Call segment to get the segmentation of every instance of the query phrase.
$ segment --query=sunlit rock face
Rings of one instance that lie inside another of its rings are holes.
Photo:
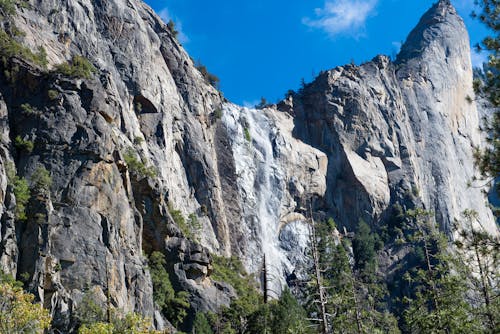
[[[294,100],[293,111],[295,115],[295,136],[328,154],[328,179],[326,203],[331,213],[345,225],[354,228],[360,219],[383,224],[393,203],[399,203],[406,207],[418,204],[435,213],[437,221],[443,230],[450,233],[451,225],[464,209],[469,208],[479,212],[481,222],[491,232],[497,231],[480,189],[468,187],[468,182],[474,177],[473,148],[480,145],[478,114],[475,104],[467,101],[473,96],[469,41],[463,21],[448,1],[440,1],[429,10],[410,34],[395,62],[381,55],[360,66],[349,65],[324,72]]]
[[[174,288],[190,291],[191,314],[229,304],[235,290],[211,279],[213,254],[240,257],[249,273],[260,273],[265,261],[273,296],[278,296],[288,276],[305,275],[310,213],[321,219],[331,217],[351,231],[361,219],[378,226],[384,225],[395,202],[409,208],[417,204],[435,212],[438,224],[446,231],[464,208],[477,209],[483,225],[494,232],[493,220],[479,189],[467,188],[467,182],[474,174],[471,148],[479,143],[477,107],[465,100],[472,95],[469,41],[462,21],[446,0],[433,6],[410,35],[395,63],[382,55],[361,66],[348,65],[324,72],[302,90],[275,106],[256,111],[231,104],[206,81],[166,25],[139,0],[65,1],[37,1],[28,9],[19,9],[14,21],[26,35],[23,42],[35,51],[42,44],[47,52],[50,69],[76,55],[84,56],[98,69],[91,79],[78,79],[47,72],[17,59],[0,70],[0,224],[0,265],[3,270],[25,280],[28,287],[54,315],[54,326],[62,332],[70,332],[75,325],[72,314],[90,285],[99,299],[109,298],[113,306],[153,317],[158,327],[168,326],[153,303],[153,289],[146,257],[153,251],[163,252]],[[53,177],[49,192],[32,197],[27,208],[27,222],[15,222],[16,199],[6,177],[9,165],[15,166],[19,176],[30,179],[37,168],[43,166]],[[12,144],[17,135],[35,144],[31,153]],[[6,78],[4,69],[18,68],[15,83]],[[34,111],[25,113],[20,105],[28,103]],[[140,163],[154,174],[141,172]]]

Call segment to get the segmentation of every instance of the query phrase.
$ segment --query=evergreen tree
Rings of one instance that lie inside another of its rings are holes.
[[[458,238],[455,242],[460,258],[461,263],[459,263],[472,291],[470,295],[470,304],[474,306],[475,317],[482,322],[484,330],[493,334],[499,325],[498,316],[500,313],[500,278],[498,274],[500,241],[498,236],[493,236],[482,229],[477,212],[470,210],[465,210],[462,214],[463,221],[457,223],[455,227],[458,234]]]
[[[309,303],[310,316],[320,322],[320,332],[328,333],[399,333],[395,317],[386,311],[387,307],[384,302],[385,294],[385,285],[375,276],[376,260],[376,254],[375,249],[376,239],[366,224],[360,227],[359,234],[354,238],[357,244],[353,259],[357,259],[357,263],[351,264],[349,252],[351,247],[348,240],[339,235],[332,220],[326,223],[316,225],[313,220],[311,224],[311,249],[313,260],[315,249],[318,253],[317,262],[312,271],[313,275],[309,285],[310,295],[314,297]],[[323,291],[324,318],[321,306],[320,292]],[[323,327],[323,319],[327,320]]]
[[[404,298],[407,307],[403,314],[406,330],[410,333],[481,333],[480,326],[472,316],[472,309],[465,299],[465,293],[467,289],[466,279],[457,268],[453,253],[448,251],[448,244],[446,238],[433,225],[430,218],[431,214],[421,209],[408,210],[409,225],[413,232],[409,238],[413,247],[421,247],[423,254],[423,260],[420,265],[405,273],[405,279],[411,287],[412,294]]]
[[[375,273],[376,269],[376,263],[375,240],[374,234],[371,231],[370,226],[363,221],[360,221],[358,227],[358,231],[357,231],[353,240],[353,250],[355,262],[355,269],[359,271],[362,276],[367,280],[372,278]]]
[[[491,35],[486,37],[481,44],[476,46],[480,50],[487,50],[489,54],[488,68],[486,73],[486,77],[483,84],[479,81],[475,81],[475,88],[477,92],[485,96],[491,104],[494,109],[493,115],[490,121],[485,124],[487,139],[489,146],[481,150],[477,149],[475,156],[477,165],[482,175],[493,180],[500,176],[500,79],[499,75],[500,71],[500,61],[499,57],[500,45],[500,6],[497,0],[475,0],[481,9],[480,13],[472,13],[491,31]],[[497,191],[500,195],[500,182],[497,186]]]

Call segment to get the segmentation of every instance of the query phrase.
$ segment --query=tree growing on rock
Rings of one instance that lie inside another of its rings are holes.
[[[34,303],[34,296],[23,291],[19,284],[6,275],[0,274],[0,333],[18,334],[27,333],[42,333],[50,327],[51,317],[48,310],[44,309],[42,305],[38,303]]]

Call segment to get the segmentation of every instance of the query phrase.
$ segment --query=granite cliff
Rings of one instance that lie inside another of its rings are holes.
[[[320,218],[333,217],[339,225],[353,231],[360,218],[374,226],[383,226],[391,216],[395,204],[408,208],[419,206],[435,212],[436,223],[451,236],[451,224],[465,207],[477,210],[485,227],[495,234],[498,229],[479,189],[466,186],[474,174],[472,148],[480,144],[478,113],[474,102],[467,102],[467,97],[473,97],[469,42],[464,24],[448,1],[440,1],[427,12],[409,36],[395,62],[382,55],[360,66],[349,65],[322,72],[314,81],[275,106],[257,110],[235,106],[207,82],[165,23],[140,0],[31,0],[27,8],[19,7],[14,15],[2,19],[5,32],[14,26],[25,34],[16,38],[33,51],[43,45],[48,63],[46,68],[21,57],[3,57],[0,80],[1,139],[0,144],[0,264],[3,271],[25,280],[27,286],[54,315],[54,327],[67,332],[75,326],[71,316],[89,286],[115,307],[153,317],[159,329],[167,324],[153,304],[153,289],[146,256],[155,250],[164,253],[175,289],[189,291],[192,310],[212,310],[229,302],[234,293],[225,283],[211,280],[211,254],[240,257],[249,272],[260,272],[264,256],[276,279],[274,290],[278,294],[288,275],[299,273],[307,244],[309,210]],[[28,179],[33,189],[27,207],[25,220],[16,219],[16,195],[8,174],[13,165],[18,176]],[[60,64],[75,62],[75,56],[84,56],[97,69],[87,78],[72,77],[58,71]],[[52,181],[46,191],[36,191],[36,180],[41,169],[48,171]],[[384,256],[387,267],[399,260],[388,247]]]

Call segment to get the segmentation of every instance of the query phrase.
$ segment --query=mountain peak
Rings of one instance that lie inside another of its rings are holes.
[[[436,3],[424,14],[415,28],[411,31],[402,47],[395,63],[403,63],[414,58],[419,58],[425,53],[429,46],[437,44],[442,46],[446,51],[446,56],[450,55],[450,52],[462,46],[464,43],[469,44],[468,33],[462,20],[449,0],[441,0]],[[456,54],[462,54],[462,50]]]

